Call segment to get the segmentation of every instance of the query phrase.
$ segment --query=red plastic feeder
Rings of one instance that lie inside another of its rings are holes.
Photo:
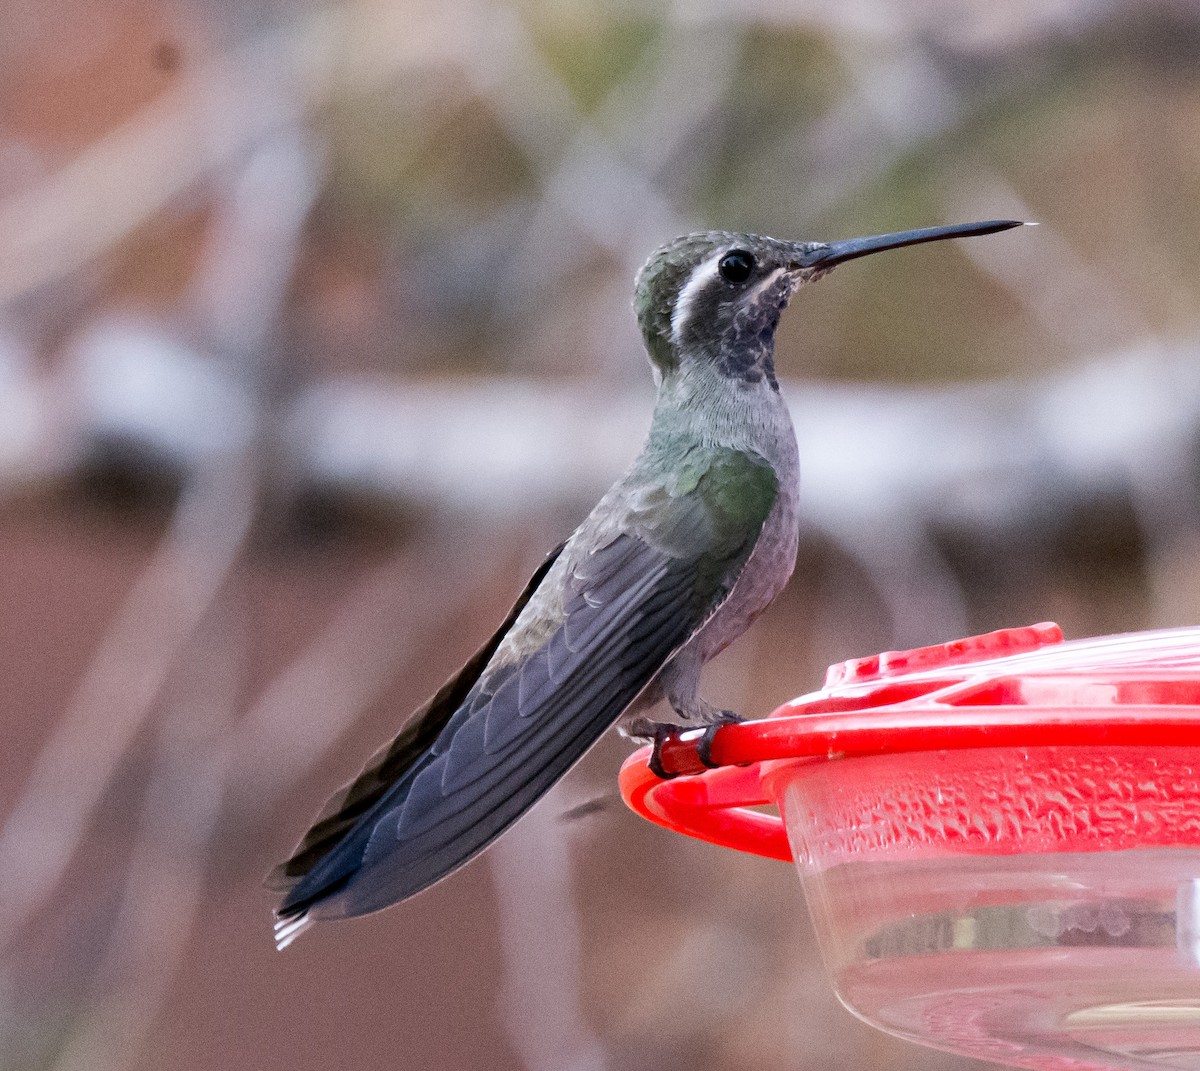
[[[1038,624],[906,652],[891,652],[830,667],[824,688],[783,706],[766,720],[728,726],[717,732],[710,754],[720,768],[706,770],[696,754],[699,732],[687,732],[662,747],[663,765],[678,777],[662,781],[648,769],[649,748],[630,757],[621,772],[621,793],[638,814],[678,832],[748,852],[797,863],[828,969],[840,999],[856,1014],[889,1032],[970,1056],[1031,1068],[1200,1068],[1200,627],[1064,642],[1056,624]]]

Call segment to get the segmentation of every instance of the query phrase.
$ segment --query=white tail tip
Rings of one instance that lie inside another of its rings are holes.
[[[274,926],[274,935],[277,950],[281,951],[288,947],[291,943],[313,924],[313,921],[306,912],[294,917],[276,919]]]

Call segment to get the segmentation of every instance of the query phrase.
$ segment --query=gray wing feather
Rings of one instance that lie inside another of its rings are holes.
[[[485,675],[433,747],[428,761],[388,795],[370,821],[367,842],[345,847],[360,859],[333,913],[351,915],[373,911],[430,885],[479,852],[523,813],[585,753],[641,691],[696,626],[692,573],[685,563],[627,533],[592,555],[573,579],[565,621],[543,646],[521,661]]]

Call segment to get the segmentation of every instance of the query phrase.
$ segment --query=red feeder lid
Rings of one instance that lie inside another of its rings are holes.
[[[629,806],[648,820],[700,839],[781,860],[793,858],[779,817],[750,808],[775,802],[765,782],[778,765],[882,754],[980,748],[1103,745],[1200,746],[1200,627],[1125,634],[1064,643],[1059,626],[1044,622],[903,652],[887,652],[830,666],[823,688],[783,705],[767,719],[725,726],[715,734],[710,754],[718,769],[706,769],[696,752],[701,730],[686,731],[664,743],[660,754],[666,771],[680,775],[664,782],[648,769],[649,747],[627,759],[620,774],[620,789]]]

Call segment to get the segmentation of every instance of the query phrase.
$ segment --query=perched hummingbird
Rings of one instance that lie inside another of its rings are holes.
[[[636,277],[635,308],[658,388],[649,435],[639,456],[572,535],[546,558],[495,635],[412,718],[356,779],[332,798],[291,857],[272,872],[267,883],[285,893],[276,915],[276,943],[282,949],[315,920],[338,919],[378,910],[423,890],[475,856],[530,808],[619,718],[627,735],[663,740],[663,724],[646,719],[645,712],[664,698],[682,723],[714,727],[737,718],[697,695],[701,666],[740,635],[780,592],[793,570],[798,544],[798,456],[793,427],[773,369],[774,337],[781,313],[797,289],[847,260],[900,246],[998,232],[1020,225],[1018,221],[989,221],[826,243],[785,241],[748,234],[708,232],[683,236],[656,251]]]

